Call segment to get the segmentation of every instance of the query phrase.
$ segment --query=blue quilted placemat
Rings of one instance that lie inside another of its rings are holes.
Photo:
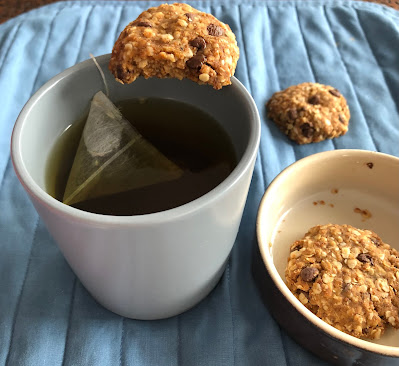
[[[123,318],[106,310],[95,302],[72,273],[17,180],[9,156],[9,144],[12,127],[19,112],[30,96],[50,78],[66,68],[89,57],[90,52],[96,55],[109,53],[120,31],[145,8],[160,4],[156,2],[100,2],[78,1],[58,3],[32,11],[0,25],[0,209],[0,365],[162,365],[326,365],[322,361],[300,347],[280,329],[262,302],[251,274],[251,253],[256,244],[255,221],[259,202],[266,187],[281,170],[296,160],[314,153],[331,149],[352,148],[374,150],[399,156],[399,12],[372,3],[339,1],[285,2],[248,1],[242,4],[219,1],[191,2],[194,7],[213,14],[230,25],[237,37],[241,53],[236,74],[252,94],[258,106],[262,121],[261,145],[242,223],[226,272],[215,290],[195,308],[177,317],[160,321],[136,321]],[[315,144],[300,146],[290,142],[266,117],[264,104],[274,92],[304,81],[315,81],[337,87],[348,100],[352,116],[348,133],[343,137]]]

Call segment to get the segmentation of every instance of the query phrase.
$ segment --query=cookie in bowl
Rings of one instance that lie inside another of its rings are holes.
[[[301,240],[297,240],[291,245],[289,258],[285,274],[288,287],[305,306],[325,322],[346,333],[359,338],[379,339],[389,325],[399,329],[399,320],[398,316],[399,308],[399,253],[381,240],[379,236],[372,231],[358,229],[349,225],[339,225],[329,224],[312,227]]]

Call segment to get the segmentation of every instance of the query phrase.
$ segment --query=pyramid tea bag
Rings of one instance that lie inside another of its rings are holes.
[[[91,104],[89,113],[76,154],[67,183],[63,199],[63,204],[72,205],[90,199],[128,191],[134,189],[176,179],[182,176],[183,171],[175,164],[167,158],[143,137],[123,116],[114,104],[100,91],[94,97]]]

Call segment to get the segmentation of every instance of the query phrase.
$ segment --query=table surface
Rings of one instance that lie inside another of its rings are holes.
[[[0,0],[0,24],[20,14],[35,8],[48,4],[56,2],[58,0],[12,0],[14,1],[6,0]],[[374,2],[386,5],[395,9],[399,10],[399,0],[363,0],[366,1]]]

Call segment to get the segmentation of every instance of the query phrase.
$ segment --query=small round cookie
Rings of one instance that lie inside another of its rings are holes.
[[[323,84],[306,82],[298,85],[291,86],[283,91],[276,92],[266,104],[268,115],[288,137],[300,144],[307,144],[337,137],[346,133],[348,129],[348,125],[350,117],[350,112],[346,100],[337,89]]]
[[[197,10],[186,4],[175,3],[177,4],[164,4],[149,9],[141,14],[123,30],[113,48],[109,69],[118,81],[122,83],[132,83],[138,76],[163,78],[170,77],[181,79],[188,78],[200,84],[209,84],[218,89],[231,84],[230,77],[234,74],[239,55],[239,51],[235,37],[229,26],[221,22],[212,15]]]
[[[302,239],[292,244],[285,274],[288,287],[293,293],[304,305],[321,319],[338,329],[353,336],[361,338],[378,339],[384,332],[387,325],[399,329],[399,253],[381,240],[378,235],[368,230],[361,230],[348,225],[339,225],[330,224],[311,228]]]

